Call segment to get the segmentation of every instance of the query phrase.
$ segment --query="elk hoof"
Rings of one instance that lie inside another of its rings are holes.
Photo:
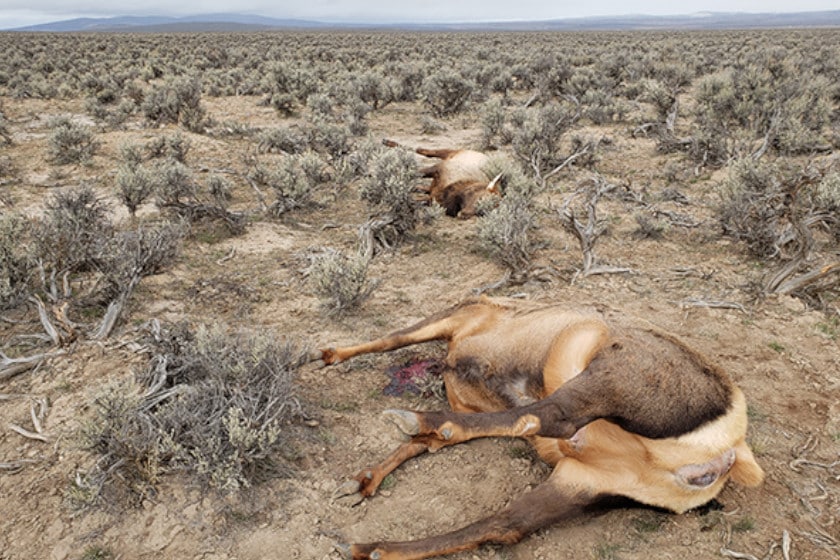
[[[333,494],[333,502],[340,502],[350,507],[355,506],[362,502],[364,498],[361,492],[361,483],[356,480],[348,480],[336,489]]]
[[[409,436],[414,436],[420,434],[420,425],[418,417],[415,413],[402,410],[390,409],[383,412],[383,416],[394,423],[403,433]]]
[[[308,352],[307,360],[309,363],[314,362],[320,362],[319,366],[324,367],[326,364],[324,358],[324,350],[312,350]]]
[[[353,557],[350,545],[345,543],[338,543],[334,545],[334,549],[340,554],[343,559],[348,560],[352,560]]]

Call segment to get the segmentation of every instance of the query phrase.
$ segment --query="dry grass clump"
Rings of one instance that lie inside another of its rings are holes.
[[[295,385],[298,368],[308,360],[308,352],[298,342],[247,332],[228,333],[218,327],[192,330],[181,324],[165,328],[152,324],[149,341],[153,354],[148,368],[138,374],[135,382],[110,384],[93,399],[91,416],[85,420],[80,430],[84,446],[97,455],[96,465],[86,476],[77,478],[70,496],[86,505],[115,496],[143,496],[156,484],[163,473],[185,472],[209,487],[224,492],[240,490],[270,476],[290,476],[297,453],[294,444],[294,424],[303,417],[303,408],[298,398]]]

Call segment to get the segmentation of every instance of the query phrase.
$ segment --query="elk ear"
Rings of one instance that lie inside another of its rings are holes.
[[[760,485],[764,479],[764,472],[760,466],[756,462],[752,452],[745,442],[742,442],[735,447],[736,457],[735,463],[730,471],[732,479],[737,483],[745,486],[752,487]]]
[[[500,173],[486,186],[486,191],[493,194],[500,195],[501,193],[499,186],[499,182],[502,176],[502,173]]]

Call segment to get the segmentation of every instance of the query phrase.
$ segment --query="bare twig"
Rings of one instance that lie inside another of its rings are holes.
[[[40,434],[43,433],[43,424],[48,408],[48,402],[45,397],[41,397],[33,400],[30,404],[30,415],[36,432]],[[36,404],[38,410],[36,411]]]
[[[729,549],[723,546],[720,550],[721,555],[732,558],[743,560],[759,560],[756,556],[746,553],[737,552]]]
[[[25,465],[38,463],[40,461],[37,459],[19,459],[17,460],[4,462],[0,462],[0,471],[6,471],[10,474],[13,474],[21,470]]]
[[[268,206],[265,201],[265,196],[259,188],[256,182],[246,174],[241,176],[243,176],[251,186],[255,192],[261,208],[263,212],[268,212]]]
[[[221,258],[216,261],[216,264],[220,265],[229,260],[230,260],[235,257],[236,252],[236,248],[234,246],[228,253],[228,254]]]
[[[42,435],[42,434],[30,431],[15,424],[9,424],[8,428],[26,438],[38,440],[43,442],[47,442],[49,441],[46,436]]]
[[[736,302],[711,300],[701,300],[693,298],[688,298],[675,303],[683,307],[697,307],[710,308],[735,309],[746,313],[745,307],[741,304]]]
[[[821,528],[812,519],[811,522],[814,531],[812,532],[803,531],[799,533],[804,536],[817,546],[834,550],[840,549],[840,542]]]
[[[668,132],[672,134],[674,133],[675,125],[677,117],[679,110],[679,101],[675,93],[674,96],[674,101],[667,115],[665,123],[665,127]]]
[[[840,273],[840,262],[835,262],[823,266],[780,283],[774,289],[774,293],[783,294],[790,294],[816,282],[833,274]],[[774,283],[781,272],[773,278]],[[785,267],[782,272],[787,272],[789,268]],[[794,269],[800,265],[796,261]]]
[[[34,368],[41,364],[45,360],[52,357],[65,354],[66,350],[59,350],[54,352],[37,354],[32,356],[21,358],[10,358],[0,351],[0,381],[5,381],[19,374]]]
[[[577,239],[583,253],[583,267],[580,273],[584,276],[599,274],[624,273],[632,271],[626,268],[605,266],[595,266],[595,259],[594,246],[597,240],[607,230],[606,221],[597,219],[597,204],[601,197],[617,188],[614,184],[607,183],[601,176],[595,176],[592,186],[577,191],[567,199],[559,213],[560,222],[563,228]],[[587,195],[584,203],[587,220],[586,224],[579,220],[571,205],[574,198],[583,193]]]
[[[592,141],[586,142],[574,153],[568,156],[566,159],[553,169],[541,177],[541,181],[544,183],[553,176],[563,170],[568,165],[569,165],[579,158],[593,151],[597,143]]]
[[[58,330],[54,325],[51,320],[43,302],[36,294],[28,298],[29,301],[36,305],[40,321],[47,334],[55,346],[60,346],[62,342],[62,338]]]
[[[388,239],[389,227],[393,225],[396,220],[395,216],[389,213],[369,219],[366,223],[359,227],[358,233],[360,240],[360,247],[359,252],[365,259],[370,260],[376,254],[379,247],[388,250],[393,249],[393,243]]]
[[[783,530],[782,539],[782,551],[784,560],[790,560],[790,556],[791,540],[790,534],[787,530]]]
[[[511,279],[511,271],[507,270],[503,276],[499,279],[495,281],[489,283],[483,284],[471,290],[472,294],[476,296],[480,295],[492,290],[495,290],[507,285]]]

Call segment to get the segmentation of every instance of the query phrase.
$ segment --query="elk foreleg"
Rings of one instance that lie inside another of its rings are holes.
[[[474,549],[484,543],[513,544],[525,536],[562,519],[569,518],[581,513],[593,500],[588,494],[573,492],[559,484],[559,480],[553,477],[533,490],[512,501],[510,505],[493,515],[452,532],[415,541],[397,542],[378,542],[362,544],[339,545],[338,548],[348,560],[416,560]]]
[[[360,354],[385,352],[411,345],[429,341],[448,338],[454,326],[449,313],[445,315],[426,320],[406,329],[392,333],[376,340],[352,346],[336,348],[328,348],[317,351],[313,358],[321,360],[324,365],[337,364]]]
[[[420,441],[411,441],[401,445],[388,456],[384,461],[373,467],[364,469],[337,489],[335,493],[335,498],[340,499],[352,498],[350,501],[356,504],[362,500],[375,494],[385,477],[407,460],[427,452],[430,446]]]

